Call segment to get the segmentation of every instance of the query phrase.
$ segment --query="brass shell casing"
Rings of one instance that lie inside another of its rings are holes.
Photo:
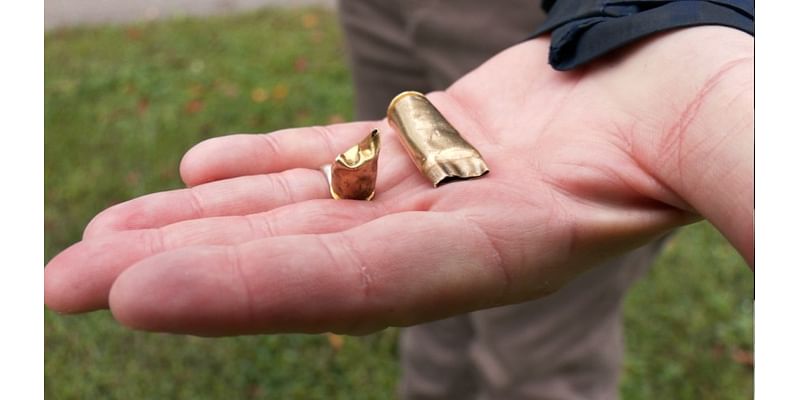
[[[436,187],[448,178],[467,179],[481,176],[488,172],[489,168],[478,151],[466,141],[423,94],[413,91],[407,91],[399,94],[392,100],[387,110],[387,117],[392,127],[398,132],[404,147],[421,173],[427,177]]]
[[[335,199],[370,200],[374,197],[377,178],[378,157],[380,150],[380,137],[377,130],[373,130],[369,135],[356,145],[337,156],[332,165],[323,167],[323,170],[328,178],[331,196]]]

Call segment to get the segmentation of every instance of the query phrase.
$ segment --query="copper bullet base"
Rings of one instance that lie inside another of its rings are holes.
[[[321,167],[328,181],[331,195],[334,199],[369,200],[374,199],[377,176],[378,158],[380,151],[380,137],[377,130],[373,130],[369,135],[356,145],[337,156],[333,163]]]

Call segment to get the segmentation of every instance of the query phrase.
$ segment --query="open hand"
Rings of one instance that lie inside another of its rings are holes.
[[[752,37],[729,28],[707,27],[681,30],[649,40],[580,72],[555,72],[546,64],[548,40],[537,38],[499,54],[443,92],[429,93],[429,99],[482,154],[492,170],[486,177],[433,187],[416,169],[385,120],[286,130],[269,134],[224,136],[199,143],[183,157],[180,174],[189,188],[146,195],[102,211],[87,227],[83,239],[52,259],[45,270],[46,305],[59,312],[78,313],[109,307],[120,322],[133,328],[205,335],[281,332],[323,332],[365,333],[389,326],[414,324],[478,309],[524,301],[549,294],[592,265],[646,243],[672,229],[706,216],[752,261],[752,137],[746,124],[752,121]],[[320,167],[375,128],[383,134],[375,201],[332,200]]]

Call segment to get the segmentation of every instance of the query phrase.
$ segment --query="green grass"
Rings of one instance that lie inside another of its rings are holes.
[[[64,30],[47,34],[45,46],[45,259],[79,239],[83,228],[93,215],[109,205],[145,193],[181,187],[176,168],[183,152],[199,140],[224,133],[262,131],[351,119],[352,90],[335,16],[320,9],[268,10],[243,16],[197,20],[187,19],[133,26]],[[132,332],[118,326],[107,311],[78,316],[61,316],[45,310],[45,390],[50,399],[276,399],[370,399],[394,397],[398,369],[395,329],[364,337],[329,337],[322,335],[279,335],[212,339]],[[627,399],[740,399],[752,397],[752,367],[745,358],[752,352],[753,274],[709,224],[699,224],[684,230],[673,240],[653,271],[634,288],[626,303],[625,321],[628,346],[621,392]]]

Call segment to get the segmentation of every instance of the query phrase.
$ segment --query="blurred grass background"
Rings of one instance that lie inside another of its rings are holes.
[[[269,9],[241,16],[178,20],[118,27],[58,30],[45,35],[45,259],[80,239],[82,229],[93,215],[109,205],[150,192],[181,187],[176,167],[184,151],[202,139],[232,132],[263,132],[292,126],[340,122],[351,118],[352,91],[340,33],[334,15],[328,10],[311,8],[295,10]],[[329,335],[277,335],[214,339],[132,332],[118,326],[107,312],[63,317],[45,309],[45,393],[49,399],[393,399],[398,372],[395,328],[360,338]],[[752,399],[753,379],[753,274],[713,228],[703,222],[683,230],[673,238],[651,273],[634,287],[627,300],[625,314],[627,349],[621,392],[624,399]]]

